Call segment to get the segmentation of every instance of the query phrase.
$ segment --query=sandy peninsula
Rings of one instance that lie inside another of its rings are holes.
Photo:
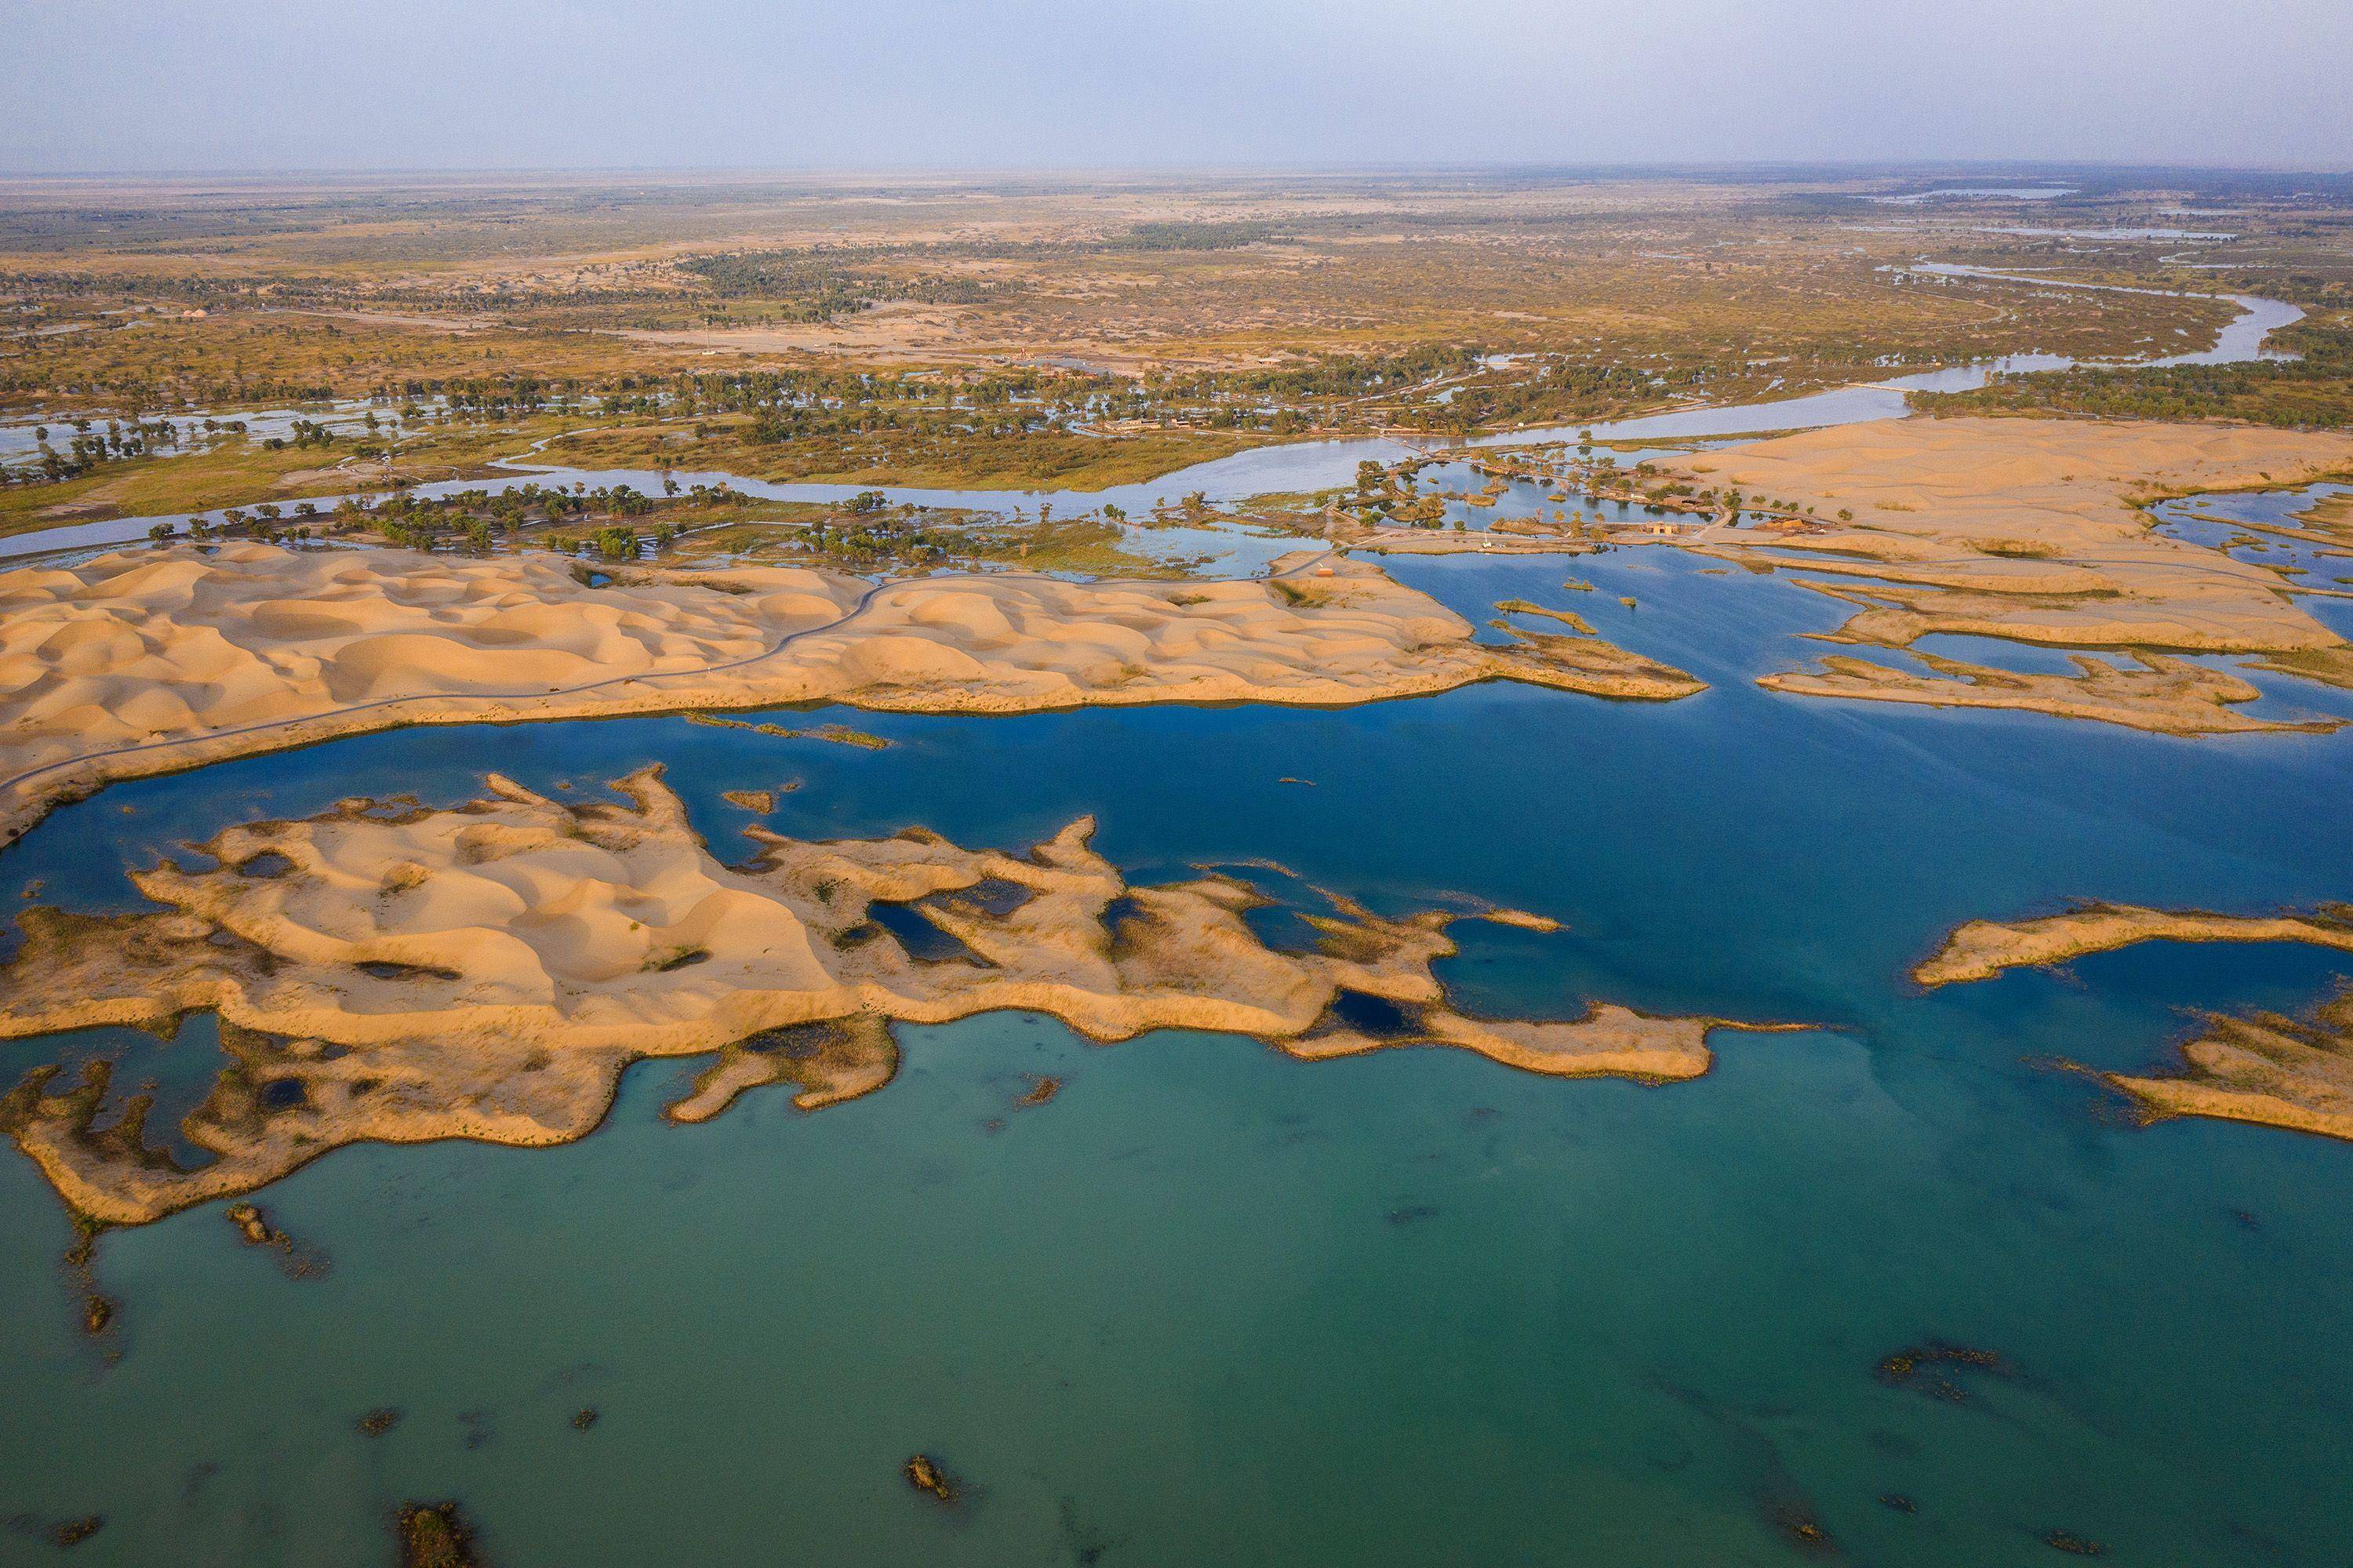
[[[1469,622],[1367,564],[1314,550],[1285,556],[1264,580],[1076,582],[1018,574],[919,577],[881,584],[806,568],[625,569],[593,588],[566,558],[543,554],[479,557],[241,544],[120,552],[76,566],[34,566],[0,574],[0,842],[16,837],[52,804],[109,782],[355,733],[415,724],[543,719],[829,700],[898,711],[1025,712],[1092,705],[1229,701],[1334,705],[1438,692],[1488,679],[1514,679],[1617,698],[1665,700],[1704,689],[1688,675],[1594,639],[1521,635],[1508,647],[1479,643]]]
[[[2159,1075],[2108,1075],[2108,1081],[2133,1097],[2151,1117],[2198,1116],[2256,1123],[2343,1139],[2353,1139],[2353,993],[2323,1003],[2308,1022],[2265,1012],[2245,1017],[2209,1016],[2206,1033],[2183,1045],[2181,1072]]]
[[[1888,680],[1831,665],[1830,673],[1768,676],[1777,689],[1869,699],[2033,709],[2185,734],[2258,727],[2228,712],[2232,689],[2145,656],[2189,652],[2254,654],[2265,668],[2353,685],[2353,647],[2299,607],[2295,585],[2264,567],[2157,533],[2144,503],[2169,493],[2298,484],[2353,468],[2353,436],[2232,426],[2014,418],[1908,418],[1820,429],[1694,456],[1681,465],[1694,481],[1810,508],[1821,521],[1781,532],[1713,526],[1688,539],[1688,547],[1754,564],[1872,580],[1842,590],[1811,582],[1862,607],[1830,641],[1901,648],[1929,633],[1975,634],[2069,648],[2121,650],[2139,656],[2146,671],[1994,681],[1973,667]]]
[[[2180,1070],[2164,1075],[2102,1074],[2102,1079],[2132,1097],[2150,1118],[2203,1115],[2353,1139],[2353,992],[2323,1002],[2307,1022],[2262,1011],[2244,1016],[2205,1014],[2201,1033],[2182,1046]],[[2312,913],[2242,916],[2089,903],[2061,914],[2011,922],[1972,920],[1951,933],[1937,953],[1915,969],[1914,978],[1926,987],[1983,980],[2015,967],[2054,965],[2084,954],[2118,949],[2144,941],[2299,942],[2353,952],[2353,905],[2326,904]]]
[[[2353,905],[2326,904],[2309,915],[2290,912],[2254,916],[2239,916],[2194,910],[2170,911],[2138,906],[2093,902],[2052,915],[2013,921],[1971,920],[1950,932],[1937,952],[1914,968],[1913,980],[1928,988],[1989,979],[2012,968],[2052,966],[2088,954],[2115,950],[2150,940],[2190,942],[2297,942],[2353,951]]]
[[[1252,1035],[1308,1059],[1411,1044],[1466,1049],[1532,1073],[1675,1080],[1707,1071],[1709,1030],[1746,1025],[1597,1007],[1577,1021],[1476,1019],[1451,1006],[1430,967],[1455,950],[1445,910],[1388,919],[1326,894],[1309,951],[1268,947],[1243,918],[1267,897],[1228,875],[1135,886],[1088,846],[1092,821],[1082,819],[1025,855],[963,849],[920,829],[876,840],[808,842],[751,828],[752,859],[723,866],[692,830],[680,800],[651,767],[617,783],[619,801],[565,804],[491,776],[488,797],[452,810],[355,800],[312,819],[235,826],[195,850],[200,866],[160,864],[132,878],[156,911],[105,919],[37,908],[21,917],[26,940],[0,980],[0,1039],[107,1024],[164,1028],[191,1010],[216,1012],[227,1061],[208,1098],[182,1123],[185,1139],[216,1158],[186,1170],[147,1145],[143,1099],[111,1116],[102,1065],[71,1084],[39,1069],[0,1102],[0,1122],[78,1213],[105,1224],[141,1224],[192,1204],[248,1192],[346,1143],[465,1138],[513,1145],[562,1144],[594,1129],[633,1060],[721,1054],[671,1115],[699,1120],[758,1084],[791,1082],[805,1107],[834,1103],[887,1084],[898,1062],[887,1021],[936,1023],[1003,1008],[1049,1013],[1099,1042],[1173,1027]]]
[[[2073,654],[2078,675],[2014,672],[1923,652],[1913,653],[1925,671],[1904,671],[1871,659],[1825,656],[1816,670],[1777,673],[1757,679],[1765,689],[1806,695],[1852,697],[1950,707],[2026,709],[2067,717],[2098,720],[2172,735],[2295,731],[2324,734],[2341,727],[2342,720],[2267,720],[2235,711],[2233,705],[2252,702],[2263,695],[2259,688],[2231,673],[2150,651],[2105,657]]]

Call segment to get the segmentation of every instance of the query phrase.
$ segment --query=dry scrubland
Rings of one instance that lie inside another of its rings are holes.
[[[400,395],[413,384],[616,391],[697,373],[835,366],[976,374],[1027,365],[1157,381],[1150,415],[1202,429],[1217,413],[1271,396],[1299,421],[1337,429],[1395,421],[1448,429],[1592,416],[1692,395],[1723,398],[1873,378],[1889,370],[2027,349],[2124,355],[2196,344],[2232,313],[2220,302],[1903,279],[1924,232],[1862,197],[1874,183],[1826,177],[1750,183],[1396,177],[983,186],[914,183],[889,194],[795,182],[680,184],[618,196],[591,185],[195,188],[16,187],[0,218],[0,291],[16,300],[26,332],[0,345],[0,400],[29,411],[321,395]],[[1971,235],[1970,254],[2037,260],[2031,242],[1995,246]],[[1472,348],[1533,356],[1511,365],[1479,364]]]
[[[680,180],[617,191],[587,179],[116,186],[58,181],[0,189],[0,408],[60,421],[371,397],[406,417],[374,467],[339,451],[307,461],[232,442],[203,455],[111,457],[58,483],[0,489],[0,528],[277,501],[464,474],[552,436],[563,459],[847,482],[1089,489],[1140,481],[1273,438],[1396,429],[1444,436],[1804,391],[2024,349],[2132,358],[2201,347],[2234,312],[2207,290],[2261,286],[2309,304],[2307,361],[2353,295],[2353,257],[2319,199],[2242,195],[2231,246],[2101,244],[1996,232],[2001,222],[2149,223],[2181,192],[2093,189],[2063,204],[1943,211],[1873,202],[1906,182],[1801,172],[1745,182],[1471,176],[851,185],[786,180]],[[1924,255],[2198,292],[2187,299],[1927,277],[1905,269]],[[2306,407],[2266,382],[2206,411]],[[1995,393],[2001,407],[2071,406],[2038,384]],[[2172,266],[2211,253],[2244,272]]]
[[[92,1125],[110,1083],[102,1065],[70,1085],[41,1071],[0,1103],[0,1120],[79,1214],[101,1224],[142,1224],[191,1204],[248,1192],[343,1144],[465,1138],[524,1146],[569,1142],[596,1128],[632,1060],[722,1053],[671,1115],[702,1120],[748,1088],[784,1081],[811,1109],[882,1087],[898,1064],[887,1022],[941,1022],[998,1008],[1047,1012],[1101,1042],[1169,1027],[1250,1034],[1313,1060],[1405,1044],[1461,1048],[1534,1073],[1675,1080],[1704,1073],[1713,1019],[1655,1019],[1606,1005],[1567,1022],[1477,1020],[1451,1008],[1430,966],[1454,951],[1445,912],[1386,919],[1336,897],[1310,920],[1319,943],[1305,953],[1269,948],[1242,919],[1266,895],[1221,874],[1161,886],[1134,886],[1090,848],[1083,819],[1025,855],[963,849],[920,830],[881,840],[808,842],[752,828],[753,858],[723,866],[694,832],[680,800],[650,768],[617,782],[627,803],[564,804],[492,776],[490,797],[452,810],[355,800],[317,818],[233,827],[200,848],[211,870],[160,865],[133,878],[159,912],[100,920],[37,909],[0,989],[0,1035],[21,1037],[107,1022],[164,1027],[191,1009],[217,1011],[229,1062],[182,1133],[216,1158],[186,1171],[146,1148],[143,1102],[109,1128]],[[1541,916],[1494,911],[1513,923],[1549,927]]]

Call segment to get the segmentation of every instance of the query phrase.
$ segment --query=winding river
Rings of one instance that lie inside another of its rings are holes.
[[[654,493],[667,476],[682,485],[727,483],[746,493],[776,500],[837,502],[878,488],[893,501],[935,507],[995,510],[1048,505],[1069,515],[1114,503],[1134,514],[1196,492],[1220,504],[1262,494],[1310,491],[1351,483],[1361,461],[1396,461],[1420,450],[1406,441],[1377,437],[1297,441],[1258,447],[1137,483],[1094,491],[1016,491],[766,482],[719,471],[590,470],[509,460],[497,464],[518,474],[509,482],[458,481],[416,485],[411,493],[430,497],[472,489],[503,490],[527,483],[601,486],[626,484]],[[1963,391],[1984,385],[1997,373],[2059,369],[2084,362],[2051,355],[2024,355],[1785,398],[1672,410],[1610,421],[1527,429],[1479,436],[1468,444],[1485,448],[1574,439],[1587,429],[1599,440],[1680,441],[1902,418],[1909,391]],[[2293,304],[2256,296],[2230,295],[2242,311],[2208,350],[2146,362],[2153,365],[2230,363],[2271,356],[2264,345],[2271,334],[2305,314]],[[160,522],[184,529],[194,518],[219,519],[217,511],[114,519],[0,538],[0,558],[136,541]],[[2058,287],[2107,290],[2116,286],[2070,282],[1938,264],[1922,264],[1914,270]],[[320,498],[323,509],[342,498]]]

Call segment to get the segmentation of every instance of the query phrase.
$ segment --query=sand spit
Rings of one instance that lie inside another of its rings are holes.
[[[2012,968],[2053,966],[2083,955],[2115,950],[2146,941],[2297,942],[2353,951],[2353,905],[2327,904],[2309,914],[2237,916],[2200,911],[2172,911],[2109,903],[2087,903],[2058,914],[2010,922],[1971,920],[1952,931],[1936,954],[1915,968],[1912,978],[1926,988],[1986,980]]]
[[[804,842],[750,828],[754,858],[733,868],[715,860],[654,768],[617,782],[625,802],[565,804],[492,776],[488,798],[448,810],[355,800],[312,819],[235,826],[198,848],[205,868],[163,864],[132,878],[160,910],[108,919],[28,910],[23,946],[0,980],[0,1037],[26,1037],[109,1023],[166,1029],[185,1012],[216,1012],[227,1063],[209,1097],[182,1125],[185,1139],[217,1158],[187,1171],[146,1145],[142,1098],[111,1110],[103,1065],[69,1086],[40,1068],[0,1103],[0,1121],[77,1212],[106,1224],[139,1224],[195,1203],[247,1193],[345,1143],[467,1138],[514,1145],[553,1145],[583,1137],[606,1115],[623,1068],[639,1058],[721,1054],[671,1116],[701,1120],[756,1084],[793,1082],[806,1106],[834,1103],[887,1084],[898,1060],[884,1022],[943,1022],[994,1009],[1045,1012],[1099,1042],[1170,1027],[1254,1035],[1311,1060],[1409,1044],[1461,1047],[1535,1073],[1672,1080],[1705,1072],[1713,1019],[1655,1019],[1606,1005],[1566,1022],[1475,1020],[1449,1006],[1430,966],[1455,950],[1442,910],[1390,920],[1329,895],[1312,952],[1270,948],[1244,919],[1266,896],[1224,875],[1137,887],[1090,849],[1084,818],[1024,856],[963,849],[920,829],[872,841]]]
[[[2208,1033],[2182,1046],[2183,1071],[2168,1075],[2106,1075],[2109,1083],[2133,1096],[2151,1117],[2200,1116],[2255,1123],[2353,1139],[2353,992],[2322,1004],[2309,1023],[2266,1012],[2242,1017],[2212,1016],[2207,1020]]]
[[[2320,1004],[2309,1022],[2263,1011],[2241,1017],[2208,1013],[2202,1033],[2181,1047],[2181,1070],[2165,1075],[2101,1074],[2104,1080],[2134,1097],[2149,1117],[2211,1116],[2353,1139],[2353,992]],[[2015,922],[1971,921],[1953,931],[1939,952],[1915,969],[1913,977],[1926,987],[1983,980],[2013,967],[2053,965],[2082,954],[2116,949],[2143,941],[2295,941],[2353,952],[2353,905],[2326,904],[2309,915],[2234,916],[2094,903],[2055,916]]]
[[[1806,505],[1826,521],[1768,535],[1716,525],[1692,538],[1691,547],[1743,562],[1875,579],[1852,590],[1809,583],[1863,607],[1831,640],[1902,648],[1932,632],[1985,635],[2060,647],[2262,654],[2263,668],[2353,684],[2353,647],[2296,605],[2294,585],[2264,567],[2158,534],[2140,503],[2167,493],[2297,484],[2353,468],[2353,436],[2226,426],[2058,419],[1910,418],[1825,429],[1694,456],[1681,465],[1698,482]],[[2182,734],[2218,726],[2181,721],[2235,699],[2216,687],[2186,694],[2181,678],[2047,677],[2022,685],[1990,682],[1974,697],[1906,678],[1856,677],[1851,661],[1842,678],[1769,676],[1776,689],[1885,700],[1986,703],[1985,688],[2000,692],[2000,704]]]
[[[828,700],[896,711],[1025,712],[1092,705],[1236,700],[1330,706],[1435,692],[1493,678],[1520,680],[1612,697],[1662,700],[1703,689],[1688,675],[1603,643],[1526,636],[1509,648],[1479,644],[1469,622],[1366,564],[1307,551],[1283,557],[1268,580],[1079,583],[1014,574],[919,578],[881,585],[815,570],[763,567],[677,572],[632,567],[594,588],[552,554],[468,558],[394,550],[293,549],[243,544],[119,552],[74,567],[29,567],[0,574],[0,842],[17,835],[52,804],[118,779],[405,724],[528,720]]]
[[[1928,673],[1904,671],[1866,659],[1839,656],[1824,657],[1818,671],[1778,673],[1759,678],[1757,684],[1770,690],[1806,695],[1866,698],[1946,707],[2009,708],[2115,723],[2159,733],[2181,735],[2274,731],[2330,732],[2341,726],[2340,720],[2288,721],[2262,719],[2237,713],[2231,705],[2260,698],[2260,689],[2227,672],[2146,651],[2123,662],[2081,654],[2073,656],[2080,676],[2015,673],[1926,653],[1914,653]]]

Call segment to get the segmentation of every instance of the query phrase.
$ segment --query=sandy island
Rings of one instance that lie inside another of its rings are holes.
[[[1760,683],[1791,693],[1925,704],[2032,709],[2179,734],[2295,727],[2234,715],[2230,708],[2260,694],[2233,676],[2164,656],[2191,652],[2253,654],[2257,667],[2353,686],[2353,647],[2295,604],[2297,588],[2275,571],[2157,533],[2141,503],[2174,493],[2295,485],[2353,470],[2353,437],[2246,427],[2061,419],[1917,418],[1830,428],[1694,456],[1680,465],[1695,481],[1812,508],[1824,521],[1772,533],[1715,525],[1676,542],[1706,554],[1870,582],[1804,584],[1856,603],[1861,611],[1826,640],[1902,649],[1932,633],[1974,634],[2061,647],[2124,650],[2133,662],[2079,661],[2083,675],[2021,675],[1954,661],[1931,661],[1926,673],[1855,659],[1827,661],[1822,671],[1770,674]]]
[[[624,802],[558,803],[492,775],[490,797],[452,810],[355,800],[312,819],[234,826],[195,850],[202,867],[160,864],[132,878],[158,911],[101,919],[38,907],[20,918],[26,939],[0,981],[0,1039],[109,1024],[166,1030],[191,1010],[217,1013],[227,1064],[183,1134],[216,1159],[188,1171],[145,1143],[142,1097],[112,1112],[102,1063],[69,1086],[39,1068],[0,1102],[3,1126],[79,1213],[103,1224],[142,1224],[191,1204],[248,1192],[343,1144],[464,1138],[522,1146],[578,1139],[602,1120],[624,1067],[641,1058],[720,1054],[671,1116],[700,1120],[753,1086],[788,1081],[809,1107],[873,1091],[896,1071],[889,1021],[936,1023],[1003,1008],[1047,1012],[1098,1042],[1172,1027],[1254,1035],[1311,1060],[1403,1045],[1460,1047],[1533,1073],[1675,1081],[1706,1072],[1710,1029],[1754,1026],[1703,1018],[1653,1018],[1606,1004],[1565,1022],[1477,1019],[1450,1007],[1430,966],[1455,950],[1443,910],[1388,920],[1328,894],[1309,952],[1269,948],[1243,917],[1270,900],[1244,882],[1214,874],[1167,885],[1134,886],[1090,848],[1085,818],[1023,856],[963,849],[920,829],[877,840],[807,842],[750,828],[754,858],[731,868],[713,858],[654,767],[617,782]]]
[[[14,839],[51,806],[111,781],[406,724],[543,719],[827,701],[898,711],[1011,713],[1109,704],[1234,701],[1334,705],[1443,691],[1491,678],[1517,680],[1617,698],[1666,700],[1704,689],[1703,682],[1597,639],[1519,633],[1508,647],[1479,643],[1469,622],[1367,564],[1309,550],[1283,557],[1266,580],[1075,582],[1017,574],[923,577],[881,584],[806,568],[615,569],[613,581],[590,588],[565,557],[544,554],[482,557],[240,544],[118,552],[74,567],[37,566],[0,573],[0,843]]]
[[[2205,1014],[2202,1033],[2181,1046],[2182,1070],[2164,1075],[2101,1074],[2103,1079],[2132,1097],[2150,1117],[2202,1116],[2258,1123],[2353,1139],[2353,992],[2322,1002],[2309,1022],[2262,1011],[2243,1017]],[[2240,916],[2089,903],[2061,914],[2012,922],[1970,921],[1950,934],[1937,953],[1915,968],[1913,977],[1926,987],[1979,980],[2016,967],[2054,965],[2084,954],[2119,949],[2144,941],[2293,941],[2353,951],[2353,905],[2327,904],[2312,913]]]

